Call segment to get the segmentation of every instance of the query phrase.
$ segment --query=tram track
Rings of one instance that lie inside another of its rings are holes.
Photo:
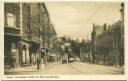
[[[73,64],[69,64],[69,66],[73,67],[72,68],[80,73],[85,74],[79,69],[78,68],[80,67],[76,68]]]
[[[75,63],[72,63],[71,66],[76,70],[80,72],[85,75],[86,74],[90,75],[90,74],[97,73],[97,70],[92,69],[94,70],[91,69],[88,69],[87,71],[83,68],[85,67],[82,67],[79,65]],[[87,69],[87,68],[86,67],[86,69]],[[92,73],[92,72],[93,72],[94,73]]]
[[[110,71],[101,70],[101,68],[100,69],[97,69],[97,68],[93,69],[91,68],[91,71],[93,71],[95,73],[95,72],[99,71],[99,72],[108,73],[108,74],[112,74],[112,75],[119,75],[119,73],[115,73],[116,71],[115,72],[110,72]],[[74,63],[75,65],[79,67],[82,66],[83,64],[80,64],[80,63],[78,64],[78,63]],[[85,68],[83,67],[83,68]],[[103,69],[103,68],[102,69]]]

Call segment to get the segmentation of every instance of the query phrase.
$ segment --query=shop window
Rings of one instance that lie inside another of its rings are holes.
[[[14,43],[12,43],[12,49],[16,49],[16,44]]]
[[[7,25],[10,27],[14,27],[15,29],[16,25],[16,19],[15,15],[11,13],[7,13]]]

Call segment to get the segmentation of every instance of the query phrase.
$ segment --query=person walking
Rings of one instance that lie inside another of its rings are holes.
[[[41,69],[40,68],[41,59],[40,61],[40,59],[37,59],[37,70]]]
[[[15,65],[16,59],[15,58],[11,58],[11,68],[15,69]]]

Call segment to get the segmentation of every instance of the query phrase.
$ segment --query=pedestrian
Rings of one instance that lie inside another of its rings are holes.
[[[11,68],[15,69],[15,65],[16,59],[15,58],[11,58]]]
[[[40,68],[40,64],[41,60],[39,59],[37,59],[37,70],[41,69]]]

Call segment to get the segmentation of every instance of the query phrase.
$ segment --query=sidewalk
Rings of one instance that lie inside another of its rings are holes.
[[[56,63],[50,64],[50,62],[48,66],[45,66],[45,64],[41,64],[41,69],[37,70],[37,65],[30,65],[25,67],[21,67],[13,69],[6,69],[5,67],[4,72],[33,72],[40,71],[40,70],[48,68],[57,64],[59,63]]]

